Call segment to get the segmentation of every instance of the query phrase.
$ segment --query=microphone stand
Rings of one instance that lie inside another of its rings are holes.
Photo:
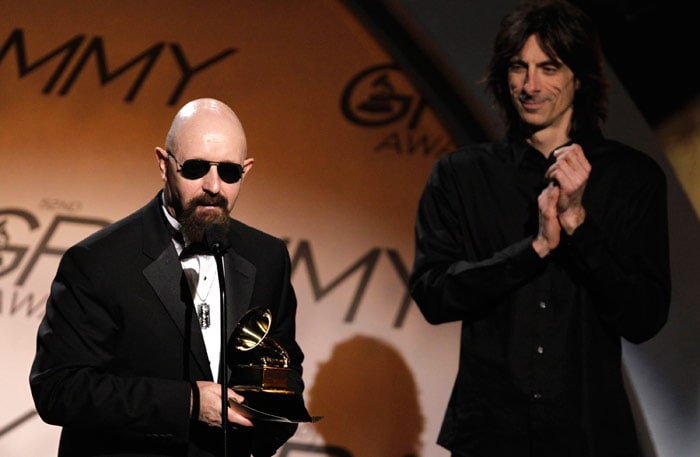
[[[223,456],[228,457],[228,441],[227,437],[228,421],[227,415],[228,407],[227,384],[226,377],[227,361],[227,343],[226,339],[227,335],[226,298],[224,273],[223,264],[223,253],[221,243],[215,241],[211,246],[216,261],[220,294],[220,329],[221,339],[220,360],[219,379],[221,383],[221,405],[222,411],[221,415],[223,435]]]
[[[223,255],[230,245],[229,244],[226,237],[226,228],[220,224],[213,224],[206,229],[204,235],[205,244],[212,253],[216,261],[220,294],[220,333],[221,337],[219,370],[219,380],[221,383],[221,414],[223,437],[223,456],[228,457],[228,419],[227,372],[227,325],[226,302],[226,292],[223,262]]]

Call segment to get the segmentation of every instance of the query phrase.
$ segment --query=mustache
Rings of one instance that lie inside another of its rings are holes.
[[[533,95],[523,92],[518,95],[518,100],[523,103],[528,102],[540,103],[551,100],[551,96],[547,95]]]
[[[220,195],[212,196],[205,195],[197,198],[191,201],[190,206],[214,206],[223,208],[227,208],[227,199]]]

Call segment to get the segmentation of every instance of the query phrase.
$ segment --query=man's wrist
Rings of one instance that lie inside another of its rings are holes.
[[[584,222],[586,215],[586,210],[580,205],[573,208],[567,210],[559,214],[558,219],[560,224],[562,228],[568,235],[572,235],[575,230]]]
[[[549,244],[544,238],[536,237],[531,244],[533,248],[540,258],[546,257],[551,251]]]

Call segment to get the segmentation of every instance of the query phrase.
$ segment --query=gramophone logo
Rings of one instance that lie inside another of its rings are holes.
[[[393,152],[397,154],[430,156],[439,155],[455,148],[451,138],[440,130],[432,112],[423,97],[417,92],[408,78],[396,64],[380,64],[365,68],[352,77],[346,85],[341,95],[340,108],[345,118],[352,123],[361,127],[374,129],[385,128],[388,132],[374,147],[374,152]]]

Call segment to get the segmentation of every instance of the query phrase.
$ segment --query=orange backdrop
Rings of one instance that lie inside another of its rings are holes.
[[[305,377],[310,412],[326,417],[316,425],[304,424],[284,449],[289,456],[318,455],[333,446],[359,456],[444,456],[448,453],[434,444],[456,368],[458,325],[428,326],[408,297],[405,284],[413,253],[413,220],[418,198],[435,158],[454,144],[403,74],[339,1],[209,1],[205,3],[160,1],[97,2],[84,0],[65,2],[43,1],[0,3],[0,355],[3,367],[0,407],[0,456],[55,456],[59,429],[43,423],[35,414],[27,382],[36,332],[60,254],[70,245],[105,224],[127,215],[155,195],[161,185],[153,149],[162,143],[173,114],[186,101],[203,96],[223,99],[239,114],[248,135],[249,155],[256,159],[254,170],[246,182],[233,216],[289,241],[299,305],[298,338],[306,354]]]

